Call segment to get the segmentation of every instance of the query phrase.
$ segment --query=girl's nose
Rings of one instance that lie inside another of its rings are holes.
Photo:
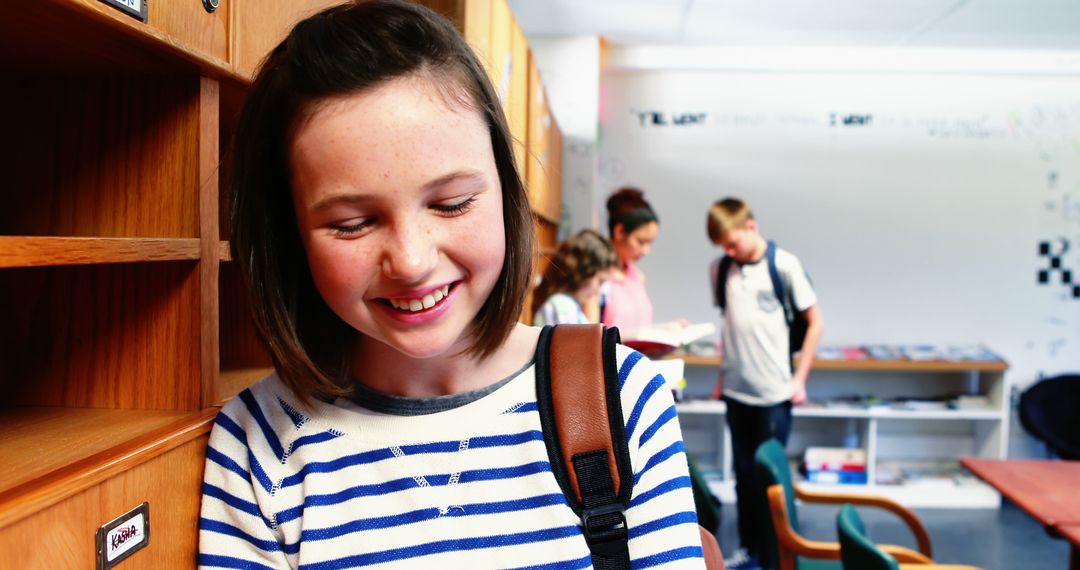
[[[435,237],[430,229],[414,223],[398,226],[385,246],[382,264],[382,271],[386,277],[405,282],[421,282],[435,269],[438,257],[438,249]]]

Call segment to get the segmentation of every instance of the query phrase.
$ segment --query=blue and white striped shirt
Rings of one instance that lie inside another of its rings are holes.
[[[217,418],[208,446],[200,523],[200,568],[283,568],[332,569],[371,566],[397,568],[588,568],[592,560],[578,524],[551,471],[537,413],[534,368],[530,366],[494,392],[458,408],[422,416],[396,416],[366,410],[348,399],[302,405],[274,374],[229,401]],[[648,360],[624,346],[618,352],[623,410],[635,482],[631,505],[626,514],[630,536],[629,549],[633,567],[701,568],[703,561],[683,444],[670,389]]]

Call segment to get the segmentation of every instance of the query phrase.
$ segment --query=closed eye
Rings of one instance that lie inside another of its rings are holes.
[[[440,213],[445,214],[451,217],[463,214],[472,207],[476,199],[476,194],[470,196],[466,199],[456,203],[450,204],[433,204],[430,207]]]
[[[355,237],[363,231],[371,226],[374,222],[374,218],[364,218],[354,224],[341,225],[335,224],[327,225],[333,232],[335,237]]]

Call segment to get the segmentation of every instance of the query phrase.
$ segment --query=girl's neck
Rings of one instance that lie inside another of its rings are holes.
[[[507,339],[494,353],[482,359],[460,353],[461,348],[456,348],[443,355],[419,359],[404,355],[388,345],[365,338],[359,342],[352,358],[352,378],[371,389],[388,394],[410,397],[431,397],[466,392],[488,386],[516,372],[531,359],[535,350],[539,329],[517,324]]]

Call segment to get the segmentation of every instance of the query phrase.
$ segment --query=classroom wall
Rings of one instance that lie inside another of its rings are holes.
[[[1010,381],[1024,386],[1039,375],[1080,369],[1080,288],[1080,221],[1080,76],[1070,67],[1024,57],[998,58],[1012,67],[1003,69],[985,56],[966,71],[952,59],[919,52],[919,65],[895,66],[888,72],[872,72],[873,55],[863,51],[860,66],[791,64],[793,57],[772,68],[746,69],[745,62],[722,69],[667,70],[621,64],[605,70],[601,79],[598,197],[624,184],[641,186],[660,215],[662,230],[651,256],[642,262],[658,319],[719,320],[708,291],[707,266],[719,253],[706,239],[704,214],[712,201],[731,194],[751,202],[764,233],[802,258],[817,289],[826,320],[825,344],[902,343],[984,343],[1011,361]],[[1038,284],[1040,270],[1049,269],[1055,257],[1061,267],[1048,273],[1050,283]],[[932,67],[934,60],[950,60],[950,69]]]

